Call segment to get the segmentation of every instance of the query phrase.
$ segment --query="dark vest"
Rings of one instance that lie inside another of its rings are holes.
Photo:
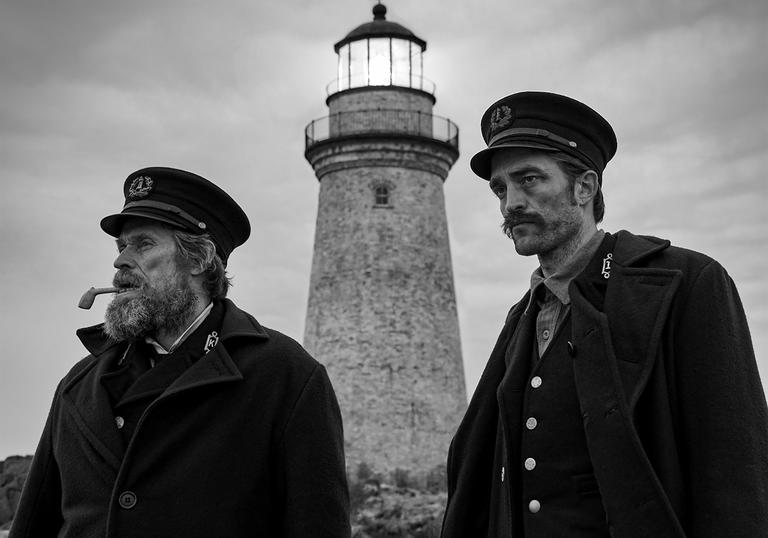
[[[498,389],[499,423],[494,461],[494,476],[491,499],[496,506],[490,506],[489,536],[497,536],[495,528],[514,528],[513,536],[538,537],[566,536],[571,537],[609,537],[604,511],[589,457],[573,375],[572,358],[569,353],[570,316],[564,321],[541,359],[536,355],[535,326],[536,309],[532,310],[522,317],[507,349],[507,371]]]

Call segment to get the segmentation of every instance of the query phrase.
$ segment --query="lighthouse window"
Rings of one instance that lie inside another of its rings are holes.
[[[375,205],[389,205],[389,189],[385,186],[379,186],[375,188]]]

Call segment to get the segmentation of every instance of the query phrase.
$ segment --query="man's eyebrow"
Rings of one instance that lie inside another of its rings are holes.
[[[543,175],[548,175],[546,171],[538,166],[534,165],[523,165],[522,167],[512,170],[510,173],[511,176],[520,176],[531,173],[535,173]]]
[[[150,240],[154,240],[154,237],[148,233],[144,232],[138,232],[140,233],[132,234],[130,233],[124,236],[121,236],[115,240],[117,245],[125,244],[129,242],[137,242],[148,239]]]
[[[541,175],[549,176],[549,173],[544,169],[538,166],[531,164],[525,164],[518,168],[504,169],[498,174],[491,177],[488,183],[498,182],[503,181],[503,177],[511,176],[512,177],[520,177],[531,173],[535,173]]]

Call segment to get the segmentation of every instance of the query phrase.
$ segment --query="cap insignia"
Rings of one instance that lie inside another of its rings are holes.
[[[148,176],[137,176],[132,182],[129,188],[128,198],[142,198],[147,196],[152,189],[153,185],[153,180]]]
[[[491,122],[490,127],[491,132],[492,132],[511,123],[512,119],[512,111],[510,107],[506,106],[500,106],[495,109],[492,113],[490,117]]]

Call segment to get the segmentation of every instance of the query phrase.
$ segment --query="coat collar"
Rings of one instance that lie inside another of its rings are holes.
[[[236,307],[229,299],[223,299],[225,313],[220,338],[221,342],[229,338],[242,337],[251,337],[268,339],[268,335],[262,326],[252,316]],[[122,345],[107,337],[103,332],[104,323],[78,329],[76,334],[90,354],[98,357],[114,346]]]
[[[614,262],[624,266],[632,266],[638,264],[648,257],[668,248],[670,245],[670,241],[651,236],[636,235],[624,230],[615,233],[616,241],[613,254]]]
[[[62,388],[62,398],[81,433],[106,462],[112,471],[100,469],[108,474],[117,473],[122,459],[122,442],[114,425],[114,418],[109,399],[99,380],[125,352],[126,344],[113,341],[103,334],[103,324],[80,329],[77,333],[83,343],[96,359],[67,381]],[[244,377],[230,353],[238,340],[264,341],[269,338],[265,329],[251,316],[238,308],[226,298],[223,303],[224,315],[218,342],[210,351],[178,377],[157,399],[162,399],[169,395],[207,385],[239,381]]]

